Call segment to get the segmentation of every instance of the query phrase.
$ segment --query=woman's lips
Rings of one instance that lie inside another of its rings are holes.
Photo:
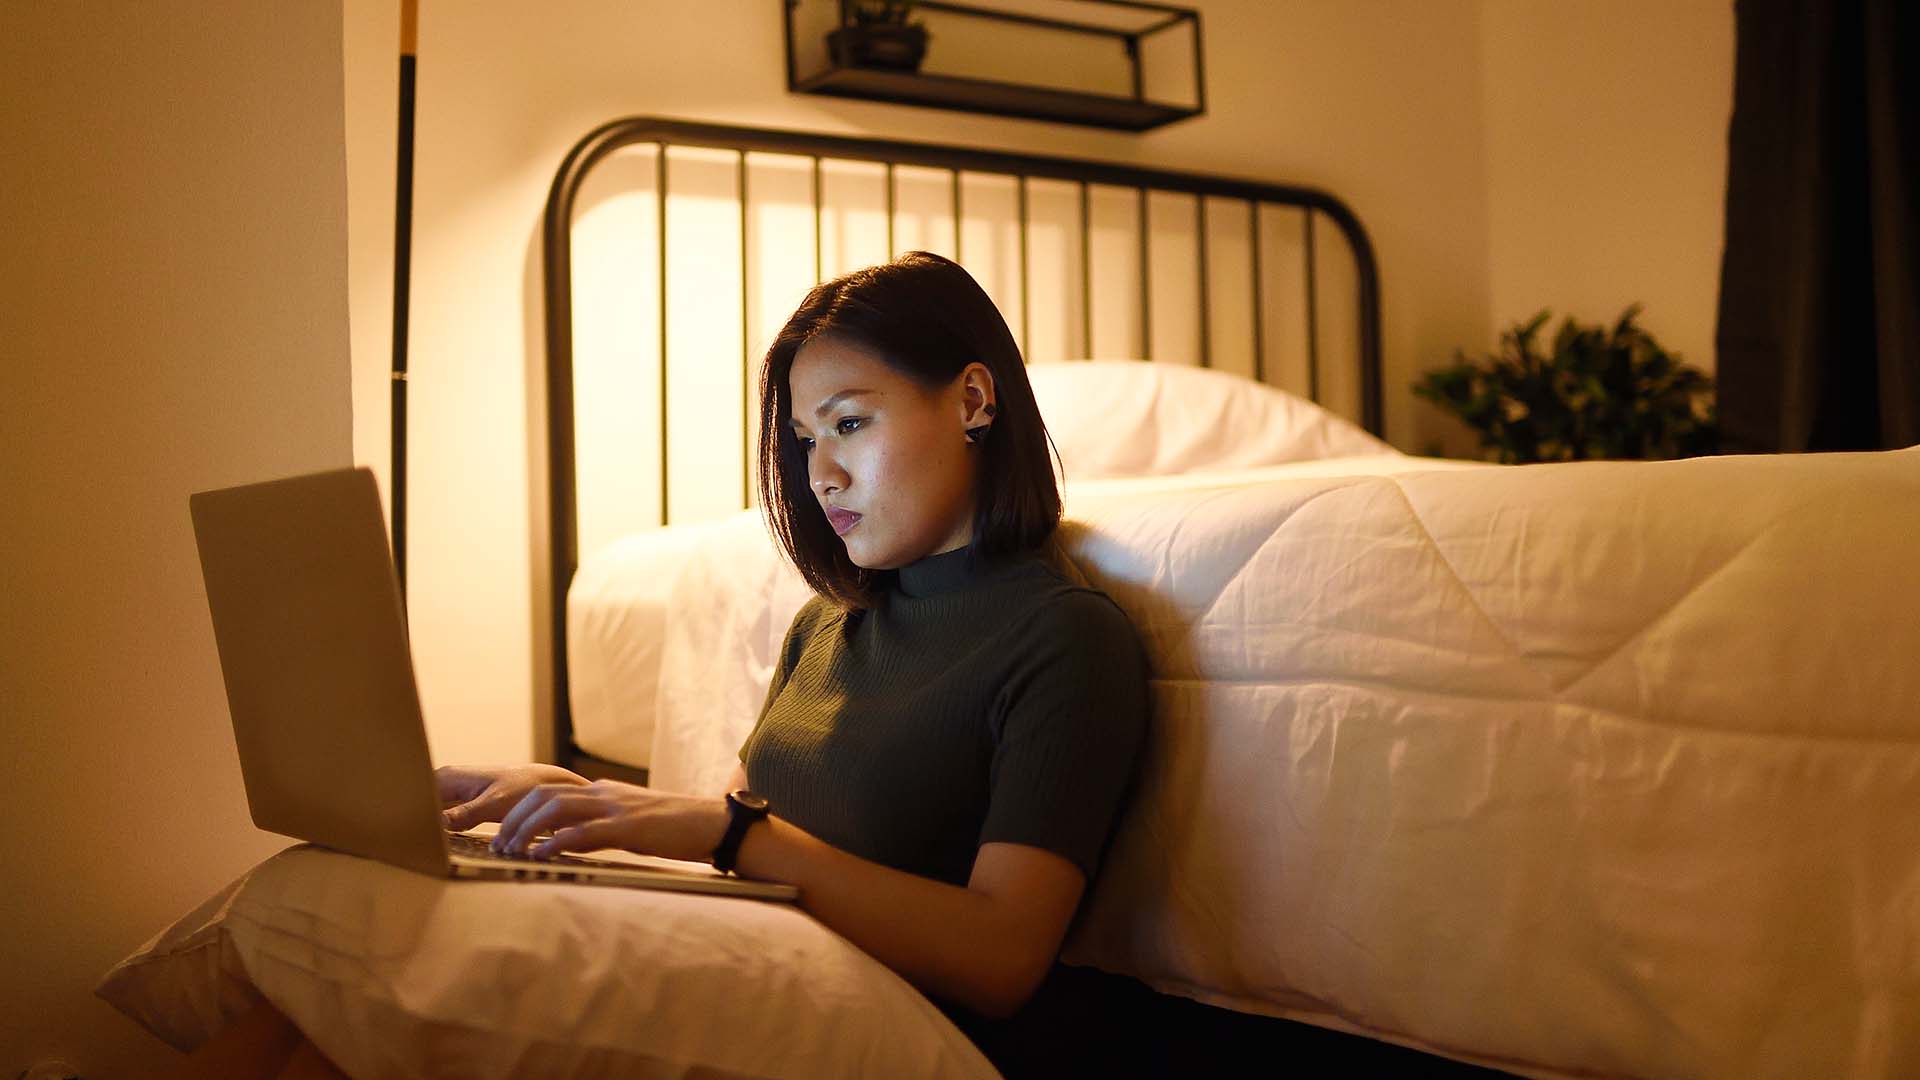
[[[831,508],[827,510],[827,518],[837,534],[843,535],[862,519],[860,514],[836,508]]]

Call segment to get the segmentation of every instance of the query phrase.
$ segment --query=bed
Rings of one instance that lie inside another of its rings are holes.
[[[798,297],[755,275],[782,260],[805,283],[862,260],[851,210],[828,211],[832,162],[859,162],[883,194],[886,250],[943,244],[977,273],[1010,316],[1066,472],[1059,555],[1125,609],[1149,649],[1155,714],[1146,771],[1062,950],[1064,962],[1135,977],[1166,998],[1239,1019],[1232,1045],[1182,1047],[1199,1068],[1260,1050],[1287,1020],[1531,1077],[1901,1075],[1920,1071],[1920,668],[1919,451],[1501,467],[1404,455],[1380,440],[1378,293],[1371,252],[1355,215],[1324,192],[1104,164],[639,118],[606,125],[585,137],[557,172],[545,229],[553,698],[537,729],[542,755],[584,773],[717,793],[755,717],[782,632],[806,594],[748,503],[751,342]],[[992,1075],[916,991],[789,907],[535,886],[491,891],[380,876],[296,847],[223,891],[108,974],[102,993],[178,1046],[193,1045],[250,992],[267,994],[356,1075],[424,1075],[451,1059],[473,1075]],[[813,231],[810,259],[749,245],[757,222]],[[672,175],[706,225],[669,226],[667,199],[623,200],[622,187],[666,192]],[[452,968],[523,988],[507,1006],[453,985]],[[797,217],[750,206],[747,190],[806,194]],[[656,245],[584,237],[586,220],[646,230]],[[749,183],[755,155],[787,157],[788,179]],[[663,235],[712,256],[670,274]],[[595,427],[629,439],[591,464],[583,441]],[[994,190],[1017,228],[972,220]],[[724,322],[724,347],[675,335]],[[1063,217],[1035,209],[1065,190]],[[622,392],[650,408],[608,411]],[[653,293],[613,287],[649,274]]]
[[[1914,1048],[1875,1018],[1914,1004],[1920,862],[1881,826],[1915,806],[1920,686],[1903,657],[1920,653],[1899,605],[1920,598],[1920,575],[1898,554],[1920,530],[1916,453],[1502,468],[1402,455],[1380,441],[1378,292],[1371,249],[1355,215],[1331,195],[1210,178],[883,143],[699,132],[701,143],[948,169],[956,249],[963,246],[962,174],[1012,173],[1024,189],[1039,175],[1078,185],[1084,239],[1102,182],[1134,187],[1137,287],[1127,304],[1083,298],[1081,320],[1142,321],[1128,361],[1035,355],[1026,273],[1010,313],[1065,470],[1067,557],[1129,612],[1154,658],[1157,763],[1062,958],[1141,978],[1165,993],[1251,1013],[1291,1017],[1518,1071],[1647,1076],[1899,1070]],[[751,727],[784,626],[807,594],[749,507],[597,543],[576,563],[564,497],[553,504],[556,673],[554,755],[580,772],[633,775],[670,790],[718,791]],[[550,227],[596,153],[662,135],[646,121],[602,128],[555,181]],[[565,355],[567,230],[548,230],[549,363]],[[1192,260],[1147,255],[1161,199],[1188,196]],[[1227,254],[1207,246],[1222,208],[1245,201],[1252,241]],[[1148,276],[1191,283],[1185,336],[1152,332],[1173,322]],[[555,414],[553,487],[569,491],[567,425]],[[1906,955],[1898,973],[1862,953],[1882,937]],[[1275,244],[1270,228],[1292,214],[1299,242]],[[1272,346],[1293,322],[1302,333],[1285,359]],[[1080,285],[1092,290],[1095,260],[1082,243]],[[551,401],[563,401],[564,364],[552,365]],[[1081,345],[1115,341],[1084,325]]]

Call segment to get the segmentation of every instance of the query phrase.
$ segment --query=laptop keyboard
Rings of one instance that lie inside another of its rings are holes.
[[[603,861],[576,857],[562,853],[543,859],[535,859],[530,854],[520,853],[511,854],[494,851],[490,846],[491,838],[463,833],[447,833],[447,840],[451,851],[471,857],[493,861],[518,864],[568,864],[590,866],[609,865]],[[529,853],[539,841],[527,847]]]

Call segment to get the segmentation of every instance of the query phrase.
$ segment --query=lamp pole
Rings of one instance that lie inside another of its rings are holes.
[[[410,255],[417,36],[417,0],[401,0],[401,43],[399,61],[399,95],[397,147],[394,280],[391,393],[391,514],[393,549],[396,571],[404,608],[406,597],[406,424]]]

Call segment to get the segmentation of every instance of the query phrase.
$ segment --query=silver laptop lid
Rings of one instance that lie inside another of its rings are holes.
[[[405,621],[374,476],[367,468],[343,469],[193,494],[190,505],[251,817],[263,829],[422,872],[446,875],[449,862],[408,644]]]

